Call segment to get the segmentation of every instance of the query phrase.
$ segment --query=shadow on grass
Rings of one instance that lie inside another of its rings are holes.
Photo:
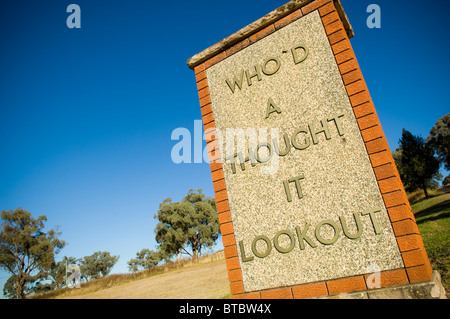
[[[438,220],[444,218],[450,217],[450,211],[445,211],[450,209],[450,200],[446,200],[446,201],[440,203],[432,206],[428,208],[422,210],[414,215],[418,224],[425,223],[423,222]]]

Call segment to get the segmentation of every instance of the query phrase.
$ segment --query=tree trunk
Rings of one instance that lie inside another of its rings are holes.
[[[193,249],[193,258],[192,258],[194,262],[197,261],[198,257],[198,251],[195,249]]]
[[[24,291],[25,279],[23,275],[21,274],[19,274],[15,283],[14,282],[14,286],[16,293],[18,299],[24,299],[25,297]]]
[[[425,197],[428,198],[429,198],[429,195],[427,191],[426,183],[424,182],[422,185],[422,186],[424,193]]]

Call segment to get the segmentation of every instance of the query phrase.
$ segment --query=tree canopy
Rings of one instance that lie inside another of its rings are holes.
[[[440,164],[439,160],[435,157],[433,148],[420,136],[415,136],[403,128],[402,135],[399,141],[399,147],[393,154],[398,170],[405,187],[409,191],[413,191],[417,189],[421,189],[424,191],[425,197],[429,197],[427,190],[427,188],[432,180],[436,177],[439,171]]]
[[[128,263],[129,267],[129,271],[133,272],[137,272],[143,270],[147,270],[152,268],[156,266],[161,260],[161,254],[152,250],[146,249],[142,249],[142,250],[136,253],[136,258],[131,259]]]
[[[109,252],[105,251],[96,251],[92,255],[83,257],[80,261],[81,267],[80,265],[81,276],[88,280],[97,279],[108,275],[114,266],[117,262],[120,256],[112,256]]]
[[[206,197],[200,188],[195,192],[191,189],[181,202],[172,202],[171,198],[166,199],[160,204],[158,213],[153,216],[159,220],[155,230],[156,236],[156,241],[160,244],[159,249],[164,259],[183,252],[189,254],[195,261],[204,247],[212,247],[218,238],[219,230],[219,226],[215,202],[214,198]],[[192,250],[192,254],[187,250],[188,246]]]
[[[15,297],[22,299],[25,295],[25,288],[26,284],[46,276],[48,272],[54,264],[54,257],[65,246],[65,242],[57,237],[61,234],[54,230],[44,231],[45,223],[47,219],[45,215],[41,215],[36,219],[32,217],[31,213],[19,207],[18,209],[1,212],[1,219],[3,222],[0,227],[0,267],[13,275],[5,286],[9,295],[13,294],[11,286],[13,286]]]
[[[446,169],[450,171],[450,113],[449,113],[438,120],[431,130],[430,129],[430,134],[427,138],[428,143],[431,145],[438,155],[440,161],[444,164]]]

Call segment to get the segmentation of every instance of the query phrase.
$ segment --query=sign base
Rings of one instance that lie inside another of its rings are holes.
[[[444,288],[441,282],[441,277],[438,271],[433,271],[432,279],[430,281],[413,284],[404,285],[393,287],[383,288],[350,293],[344,293],[332,296],[320,297],[317,299],[448,299]]]

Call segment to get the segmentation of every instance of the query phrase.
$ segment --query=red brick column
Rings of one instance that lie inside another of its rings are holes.
[[[271,299],[278,298],[308,298],[367,290],[366,280],[369,274],[311,283],[252,292],[244,292],[243,280],[229,207],[225,181],[215,132],[215,125],[209,93],[206,69],[281,28],[306,15],[317,10],[321,18],[353,110],[372,165],[373,170],[383,198],[404,263],[404,268],[381,272],[381,288],[430,280],[432,271],[417,225],[381,126],[368,90],[342,21],[332,0],[316,0],[256,32],[204,62],[194,68],[196,78],[213,182],[230,286],[233,298]]]

